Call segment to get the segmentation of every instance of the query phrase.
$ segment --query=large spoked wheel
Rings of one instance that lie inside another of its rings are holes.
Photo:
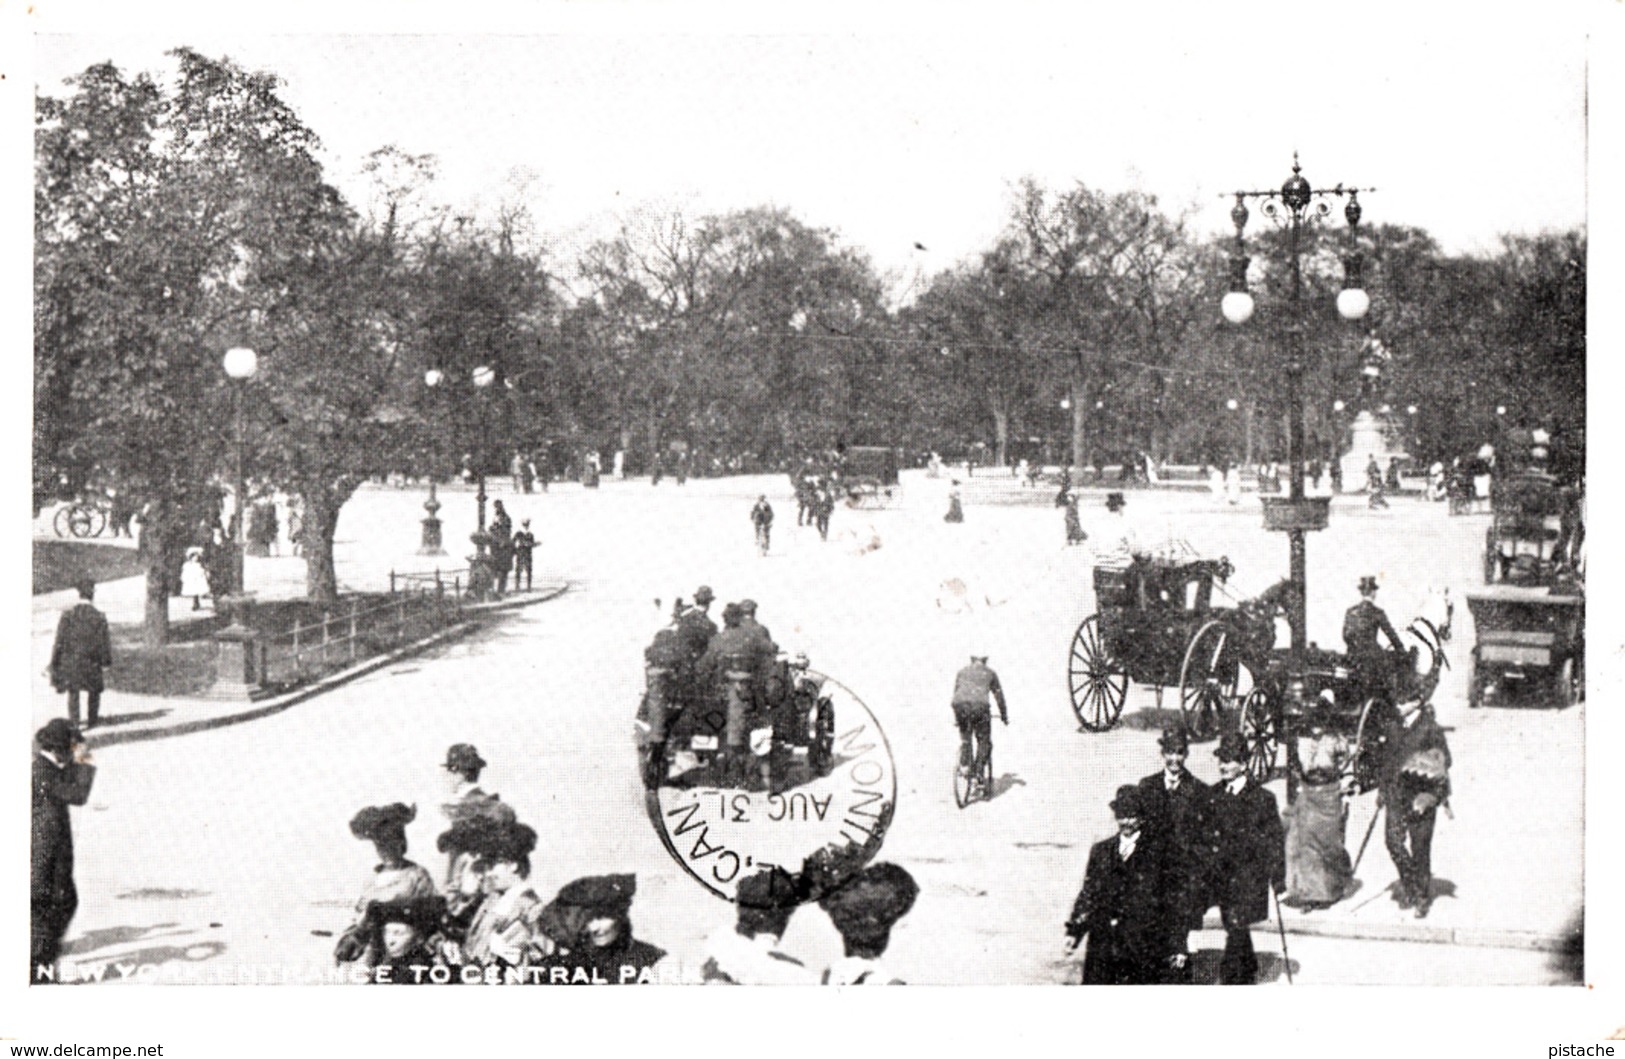
[[[1107,731],[1115,725],[1122,712],[1129,683],[1128,673],[1120,661],[1112,658],[1100,630],[1098,615],[1091,615],[1079,627],[1072,643],[1069,664],[1069,678],[1072,706],[1082,729],[1095,732]]]
[[[1262,784],[1274,774],[1281,742],[1277,719],[1268,697],[1262,688],[1255,688],[1244,699],[1241,707],[1238,728],[1248,747],[1247,774],[1253,781]]]
[[[105,528],[106,522],[106,513],[97,508],[85,505],[73,505],[69,509],[69,528],[75,538],[99,537]]]
[[[1239,701],[1238,692],[1243,682],[1250,685],[1250,675],[1236,656],[1238,638],[1234,629],[1224,621],[1210,621],[1199,628],[1189,643],[1182,663],[1180,681],[1180,702],[1185,729],[1193,738],[1205,739],[1218,735],[1226,712],[1236,708]]]
[[[1386,700],[1371,696],[1362,706],[1351,751],[1351,759],[1357,781],[1362,790],[1373,788],[1377,781],[1377,757],[1384,734],[1383,721],[1384,716],[1393,712],[1393,708]]]

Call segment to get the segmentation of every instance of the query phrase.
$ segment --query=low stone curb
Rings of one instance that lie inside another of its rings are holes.
[[[569,591],[567,583],[532,596],[505,599],[464,607],[464,613],[475,617],[388,652],[378,655],[279,696],[244,703],[241,709],[229,713],[137,728],[96,731],[87,734],[86,741],[90,748],[152,740],[213,729],[263,718],[309,700],[372,672],[423,651],[437,644],[461,637],[479,626],[481,616],[549,601]]]
[[[1472,947],[1557,952],[1574,942],[1574,938],[1532,931],[1470,927],[1451,927],[1442,925],[1366,922],[1332,919],[1315,919],[1303,916],[1287,916],[1282,920],[1287,934],[1358,940],[1389,941],[1458,945]],[[1204,917],[1203,929],[1223,931],[1223,923],[1217,914],[1211,913]],[[1276,928],[1273,920],[1253,925],[1253,930],[1274,933]]]

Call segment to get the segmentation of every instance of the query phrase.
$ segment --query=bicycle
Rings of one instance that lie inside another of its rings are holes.
[[[984,801],[992,799],[992,749],[988,746],[985,756],[986,760],[980,775],[973,776],[967,771],[962,771],[956,763],[953,776],[953,786],[956,805],[961,809],[979,798]]]

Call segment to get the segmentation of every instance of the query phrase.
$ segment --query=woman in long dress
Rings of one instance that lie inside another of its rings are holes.
[[[952,480],[949,496],[949,506],[944,521],[951,523],[962,523],[964,519],[958,480]]]
[[[1353,872],[1346,844],[1346,810],[1344,793],[1353,779],[1347,772],[1351,760],[1348,739],[1330,727],[1327,708],[1318,705],[1307,715],[1309,734],[1300,741],[1299,751],[1303,774],[1297,797],[1287,811],[1290,819],[1286,838],[1288,903],[1309,910],[1328,907],[1347,895]]]

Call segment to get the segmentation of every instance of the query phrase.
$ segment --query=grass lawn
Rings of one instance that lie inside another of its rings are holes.
[[[32,545],[32,592],[36,595],[71,588],[77,578],[88,575],[97,582],[119,579],[144,573],[144,565],[137,552],[131,548],[74,540],[35,539]]]
[[[210,612],[201,619],[171,624],[171,643],[161,648],[148,648],[142,644],[142,627],[136,624],[114,624],[112,628],[114,663],[106,672],[108,690],[155,696],[189,696],[201,694],[215,681],[217,658],[214,633],[225,626],[225,619]],[[323,608],[307,599],[265,601],[256,605],[249,623],[264,637],[281,637],[298,624],[306,626],[322,621]],[[365,658],[394,647],[393,639],[383,635],[384,627],[368,628],[387,619],[387,614],[360,619],[357,658]],[[282,666],[277,667],[279,679],[269,683],[279,691],[350,664],[347,649],[335,649],[331,661],[311,661],[300,679],[289,679]],[[363,611],[388,597],[365,595],[356,597]],[[348,614],[352,597],[345,597],[331,612],[336,619]],[[332,634],[336,637],[347,633],[347,625],[335,625]],[[314,632],[304,640],[307,648],[320,637]]]

